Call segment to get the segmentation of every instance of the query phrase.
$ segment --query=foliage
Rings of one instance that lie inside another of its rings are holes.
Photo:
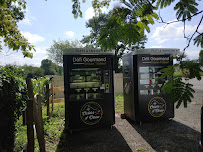
[[[60,66],[58,66],[50,60],[46,59],[45,59],[41,61],[41,67],[44,71],[44,75],[62,75],[63,73],[63,68]]]
[[[120,0],[121,5],[117,8],[113,8],[114,14],[107,24],[103,27],[100,38],[98,40],[99,43],[104,50],[110,49],[114,49],[117,44],[120,40],[125,39],[125,44],[131,44],[132,42],[136,42],[139,36],[143,36],[145,31],[150,32],[149,24],[154,24],[154,20],[158,20],[159,22],[168,25],[177,22],[184,22],[184,36],[187,40],[187,45],[184,49],[184,52],[189,46],[192,39],[195,45],[203,47],[202,33],[198,31],[203,18],[202,16],[203,10],[198,10],[197,5],[198,7],[198,2],[195,0],[182,0],[175,3],[174,11],[176,12],[176,16],[177,20],[170,22],[165,22],[162,17],[156,14],[157,9],[162,9],[171,5],[174,0],[130,0],[128,1],[124,0]],[[187,21],[191,21],[193,17],[200,15],[200,20],[193,34],[189,36],[185,36],[185,29]],[[103,1],[92,0],[92,6],[97,13],[103,6],[109,6],[109,3],[113,0],[101,0]],[[73,0],[73,11],[74,17],[82,16],[82,13],[80,9],[80,0]],[[138,17],[138,21],[136,25],[132,25],[130,22],[124,25],[124,24],[129,17],[134,18]],[[194,38],[195,34],[197,36]]]
[[[203,50],[201,50],[199,54],[199,62],[203,67]]]
[[[85,35],[81,41],[82,43],[86,44],[86,47],[92,47],[94,48],[102,46],[97,42],[97,40],[101,34],[101,30],[103,30],[103,26],[105,26],[111,18],[113,11],[111,11],[107,14],[99,14],[99,16],[98,17],[94,17],[86,22],[86,27],[91,29],[90,32],[91,32],[90,35],[86,36]],[[146,43],[146,38],[147,37],[143,36],[135,43],[132,43],[130,46],[123,43],[124,41],[125,40],[120,41],[116,46],[114,49],[115,50],[114,61],[114,68],[116,73],[118,73],[122,71],[121,66],[119,62],[120,61],[123,54],[129,50],[135,49],[144,48],[144,44]],[[130,19],[132,20],[127,22],[132,22],[132,24],[134,24],[138,21],[135,19]],[[112,32],[116,32],[111,29],[107,28],[107,30],[111,30]],[[130,30],[129,32],[131,32]]]
[[[42,97],[42,101],[45,101],[45,97],[46,99],[45,94],[45,85],[48,84],[50,79],[47,77],[43,78],[45,77],[37,77],[39,78],[32,79],[33,91],[34,94],[38,94],[37,93],[41,95]]]
[[[170,99],[172,103],[176,103],[177,102],[176,108],[180,108],[179,107],[181,104],[182,102],[184,105],[184,107],[187,107],[188,102],[189,102],[193,101],[190,99],[194,97],[193,94],[195,92],[192,88],[193,85],[188,83],[189,82],[183,82],[181,77],[177,77],[177,78],[172,79],[162,87],[163,92],[165,93],[169,93],[170,95]]]
[[[18,69],[17,67],[9,65],[0,68],[0,85],[1,101],[5,102],[7,103],[1,104],[1,110],[7,110],[3,108],[5,108],[9,108],[14,114],[15,120],[20,116],[21,112],[22,109],[21,109],[25,102],[27,98],[27,92],[25,79],[24,74],[22,69]],[[5,107],[5,105],[4,104],[8,105]]]
[[[189,83],[189,79],[196,78],[199,80],[201,80],[201,73],[200,64],[189,60],[190,61],[182,61],[178,64],[172,65],[174,66],[170,66],[160,71],[163,72],[163,73],[161,77],[162,79],[166,77],[170,78],[169,79],[169,81],[163,85],[162,90],[165,93],[170,94],[170,99],[172,103],[177,103],[175,108],[179,108],[182,102],[185,108],[186,107],[187,107],[188,102],[191,102],[193,97],[193,93],[195,92],[192,87],[193,87],[193,85]],[[180,68],[184,77],[183,78],[179,76],[174,77],[175,67],[177,67],[178,66]]]
[[[54,39],[53,44],[47,51],[48,51],[49,60],[50,58],[51,60],[59,65],[62,65],[63,63],[63,51],[67,49],[74,48],[83,48],[83,47],[80,42],[76,40],[75,41],[71,41],[65,40],[67,41],[60,41],[62,40],[56,41]]]
[[[5,47],[6,45],[9,49],[13,49],[15,51],[22,50],[24,57],[28,57],[32,58],[33,54],[32,55],[31,50],[34,50],[34,46],[30,45],[27,40],[23,37],[20,31],[19,29],[18,31],[17,23],[18,21],[23,19],[24,18],[24,14],[23,10],[27,9],[26,8],[26,4],[25,0],[1,0],[0,5],[0,36],[1,40],[3,40]],[[0,52],[2,49],[2,41],[0,41]]]
[[[4,138],[5,142],[4,146],[7,150],[12,151],[13,151],[14,138],[15,128],[15,123],[21,114],[21,111],[24,105],[27,98],[27,94],[26,83],[24,78],[24,74],[22,69],[18,68],[15,66],[8,65],[0,68],[0,102],[1,100],[0,110],[5,116],[3,117],[8,117],[8,124],[9,128],[5,128],[3,129],[8,129],[8,135]]]
[[[44,70],[42,68],[38,67],[34,67],[30,65],[25,65],[21,67],[24,69],[25,77],[29,76],[29,77],[33,78],[38,77],[43,77],[44,75]]]

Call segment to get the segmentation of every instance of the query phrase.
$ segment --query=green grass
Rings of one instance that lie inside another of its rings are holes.
[[[60,140],[61,134],[62,133],[64,129],[65,117],[65,107],[64,103],[56,103],[58,104],[54,104],[54,110],[51,114],[49,121],[47,121],[46,111],[46,107],[45,106],[41,106],[43,107],[42,111],[43,115],[44,131],[46,144],[46,151],[51,152],[55,152],[58,144]],[[27,126],[23,126],[22,116],[16,123],[16,126],[15,145],[14,150],[15,152],[19,152],[22,151],[27,141]],[[37,138],[35,136],[35,150],[36,152],[40,150],[39,149]]]
[[[115,112],[118,113],[123,113],[124,111],[124,99],[123,94],[116,94],[115,99]]]
[[[44,105],[42,106],[43,120],[44,126],[44,130],[46,145],[46,151],[49,152],[55,152],[59,143],[61,135],[64,129],[65,119],[65,104],[63,103],[55,103],[54,106],[54,111],[50,113],[52,114],[48,122],[47,120],[46,111],[46,106]],[[21,116],[20,118],[16,124],[15,146],[14,151],[17,152],[18,152],[22,151],[27,141],[27,126],[23,126],[23,121]],[[117,94],[115,98],[115,112],[118,113],[122,113],[123,111],[123,95],[121,94]],[[37,139],[35,137],[35,150],[36,152],[39,151],[39,148]]]

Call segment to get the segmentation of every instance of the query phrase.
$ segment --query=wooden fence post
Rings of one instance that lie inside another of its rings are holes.
[[[52,97],[51,101],[52,99],[52,111],[53,113],[54,100],[54,89],[53,82],[51,82],[51,87]]]
[[[27,102],[27,118],[26,116],[27,120],[27,140],[28,138],[27,151],[30,152],[34,152],[34,135],[33,120],[33,99],[28,99]]]
[[[27,101],[27,132],[28,144],[27,151],[30,152],[34,152],[34,135],[33,120],[33,100],[34,96],[32,84],[31,79],[32,78],[28,77],[27,76],[26,81],[28,91],[28,95],[29,99]]]
[[[49,94],[50,96],[49,84],[46,84],[46,98],[47,112],[47,119],[48,121],[50,117],[49,104]]]
[[[29,129],[27,133],[32,135],[29,135],[28,138],[28,147],[27,151],[30,152],[34,152],[34,135],[33,124],[33,120],[34,120],[36,128],[37,136],[39,144],[40,150],[40,152],[45,152],[45,146],[44,135],[42,121],[42,115],[39,114],[42,114],[41,109],[41,99],[42,98],[38,97],[38,102],[36,99],[35,101],[33,90],[31,78],[27,78],[26,80],[28,92],[29,99],[27,104],[27,123],[30,125],[26,127],[30,128]],[[37,104],[39,105],[38,110],[37,109]]]
[[[41,97],[38,93],[35,97],[36,100],[34,100],[34,108],[33,106],[34,114],[34,120],[36,128],[37,136],[40,149],[40,152],[45,152],[45,147],[44,134],[42,121],[41,106]],[[38,108],[37,110],[37,106],[38,104]],[[36,102],[37,100],[37,104]]]

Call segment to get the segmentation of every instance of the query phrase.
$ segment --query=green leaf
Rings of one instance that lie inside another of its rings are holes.
[[[194,45],[196,45],[198,46],[196,47],[201,46],[202,49],[203,47],[203,33],[202,33],[197,36],[196,37],[195,39],[194,37]]]
[[[162,10],[163,7],[167,7],[168,6],[173,2],[176,0],[158,0],[157,3],[157,7],[160,7]]]
[[[175,5],[174,10],[177,10],[176,15],[177,19],[180,19],[184,21],[184,20],[188,19],[189,22],[191,19],[192,14],[193,14],[197,13],[198,9],[194,6],[198,6],[198,4],[193,0],[181,0]]]

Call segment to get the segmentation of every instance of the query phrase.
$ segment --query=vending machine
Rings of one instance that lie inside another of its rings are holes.
[[[171,78],[167,77],[163,79],[160,78],[161,74],[162,74],[160,70],[169,66],[173,64],[172,56],[179,53],[180,49],[156,48],[146,49],[136,50],[124,55],[123,55],[122,59],[123,63],[123,76],[124,108],[124,116],[134,121],[142,122],[143,121],[148,121],[165,118],[174,118],[174,105],[170,103],[170,97],[168,94],[164,94],[161,90],[161,87]]]
[[[113,61],[114,51],[108,51],[104,52],[98,49],[76,48],[78,49],[71,49],[65,50],[63,55],[64,77],[64,82],[65,104],[65,122],[67,129],[74,131],[74,130],[78,130],[97,127],[108,126],[112,126],[115,122],[114,99],[114,90]]]

